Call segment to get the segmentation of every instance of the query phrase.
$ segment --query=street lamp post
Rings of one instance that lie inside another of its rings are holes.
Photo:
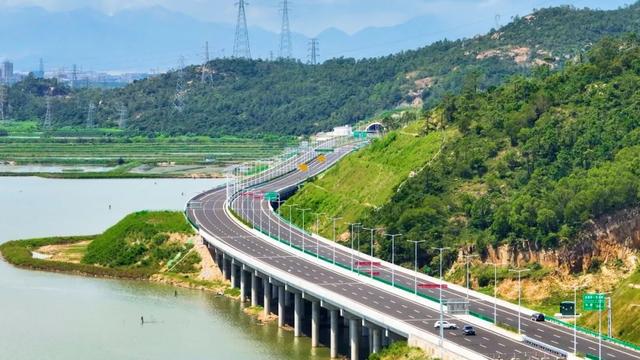
[[[359,223],[350,223],[349,225],[351,229],[350,235],[351,241],[351,271],[355,270],[354,269],[354,227],[357,227],[361,224]]]
[[[492,264],[494,267],[494,315],[494,324],[497,324],[497,265],[499,264],[495,263],[489,263]]]
[[[319,220],[321,215],[327,215],[324,213],[316,213],[316,230],[318,237],[320,236],[319,225]],[[318,238],[316,238],[316,254],[317,258],[319,258],[320,246],[320,242]]]
[[[431,249],[439,251],[439,276],[440,280],[439,293],[440,317],[440,325],[439,329],[440,335],[440,340],[439,344],[441,353],[440,357],[443,358],[443,351],[444,333],[444,329],[442,325],[444,318],[443,301],[442,297],[443,277],[443,251],[451,249],[448,247],[437,247]]]
[[[370,277],[373,278],[373,260],[374,250],[373,252],[374,246],[374,232],[377,230],[383,230],[383,228],[367,228],[363,227],[364,230],[366,230],[370,231],[371,236],[370,241],[370,255],[371,259],[370,264]]]
[[[585,288],[583,287],[585,286],[574,286],[574,324],[573,328],[574,332],[573,336],[574,348],[574,354],[577,354],[577,291]]]
[[[298,209],[302,212],[302,250],[304,254],[305,246],[305,239],[306,235],[305,224],[305,213],[306,211],[310,211],[312,209],[306,208],[302,209]]]
[[[426,240],[419,240],[421,241],[413,240],[406,240],[413,243],[414,243],[414,294],[417,294],[417,256],[418,244],[426,242]]]
[[[518,334],[521,335],[521,283],[521,273],[529,271],[529,269],[510,269],[509,272],[514,272],[518,274]]]
[[[292,246],[292,214],[293,208],[297,206],[298,205],[292,204],[284,204],[284,206],[288,206],[289,208],[289,226],[290,230],[289,245]]]
[[[395,265],[395,237],[399,236],[403,236],[403,234],[385,234],[385,236],[390,236],[392,240],[392,265]],[[391,267],[392,271],[392,279],[391,284],[392,282],[392,287],[395,287],[395,267],[393,266]]]
[[[333,219],[332,217],[333,225],[333,264],[337,263],[336,262],[336,220],[338,220],[343,219],[340,217],[334,217]]]
[[[466,294],[467,304],[469,300],[470,286],[470,268],[469,270],[470,259],[479,256],[475,254],[467,254],[465,255],[464,255],[466,263],[466,286],[467,290]]]
[[[281,241],[281,217],[277,214],[276,214],[278,222],[278,241]],[[278,209],[280,209],[282,205],[282,201],[279,193],[277,202],[278,204]]]

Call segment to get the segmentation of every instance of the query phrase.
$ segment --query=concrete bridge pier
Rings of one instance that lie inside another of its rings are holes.
[[[263,280],[263,305],[265,319],[271,312],[271,283],[270,285],[269,280],[266,276]]]
[[[320,313],[320,303],[317,301],[312,301],[311,304],[311,343],[312,347],[319,347]]]
[[[246,284],[247,280],[246,279],[246,272],[241,266],[240,271],[240,296],[241,302],[245,302],[247,297]]]
[[[338,354],[338,336],[339,326],[338,322],[339,320],[338,313],[338,309],[329,309],[330,325],[330,358],[337,358]]]
[[[373,327],[374,328],[370,328],[371,346],[371,350],[370,348],[371,353],[376,353],[380,352],[381,344],[381,331],[379,328]]]
[[[285,288],[284,286],[278,286],[278,324],[279,328],[284,326],[285,312],[285,299],[286,295]]]
[[[359,360],[359,342],[361,334],[360,327],[360,320],[356,318],[349,318],[349,334],[350,356],[350,360]]]
[[[231,287],[232,289],[237,287],[236,284],[237,275],[236,277],[237,269],[238,267],[233,259],[231,259],[230,264],[230,277]]]
[[[221,260],[222,267],[222,271],[224,279],[227,280],[229,279],[229,274],[227,268],[227,255],[224,253],[222,253],[222,262]]]
[[[252,271],[251,276],[251,306],[254,307],[258,305],[258,278],[255,273],[255,271]]]
[[[302,320],[302,311],[303,311],[301,294],[297,292],[294,295],[294,336],[299,338],[302,334],[301,324]]]

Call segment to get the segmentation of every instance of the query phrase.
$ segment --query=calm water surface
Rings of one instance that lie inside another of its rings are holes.
[[[173,297],[174,288],[139,282],[96,279],[15,269],[0,260],[0,359],[22,360],[121,359],[291,359],[326,358],[326,349],[321,349],[313,354],[307,338],[294,339],[290,332],[285,332],[272,325],[261,326],[243,314],[237,302],[198,291],[178,290],[179,296]],[[53,180],[24,178],[0,178],[0,243],[8,240],[59,235],[81,235],[101,232],[130,212],[145,209],[181,209],[187,199],[201,191],[219,184],[219,180]],[[141,326],[139,320],[141,315],[153,322]]]

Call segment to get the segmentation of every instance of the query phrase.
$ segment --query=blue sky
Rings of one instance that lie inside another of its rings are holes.
[[[496,13],[501,15],[501,23],[507,23],[512,15],[525,15],[533,9],[564,4],[569,4],[580,7],[611,9],[633,2],[629,0],[609,0],[605,1],[585,0],[292,0],[291,21],[292,30],[312,37],[326,28],[334,27],[352,33],[369,26],[392,26],[406,21],[414,17],[430,15],[445,18],[451,27],[467,26],[480,32],[485,31],[493,25]],[[188,14],[202,20],[231,23],[235,22],[234,0],[51,0],[0,0],[0,9],[21,6],[37,6],[56,11],[63,11],[86,7],[92,7],[111,14],[125,9],[158,6]],[[251,0],[248,9],[248,20],[251,26],[259,26],[276,32],[279,28],[279,0]]]

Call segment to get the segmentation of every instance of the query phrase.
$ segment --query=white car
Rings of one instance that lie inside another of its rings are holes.
[[[439,328],[441,325],[442,324],[442,327],[445,329],[457,329],[458,327],[456,324],[448,322],[449,321],[442,321],[442,323],[440,321],[436,321],[434,325],[434,328]]]

